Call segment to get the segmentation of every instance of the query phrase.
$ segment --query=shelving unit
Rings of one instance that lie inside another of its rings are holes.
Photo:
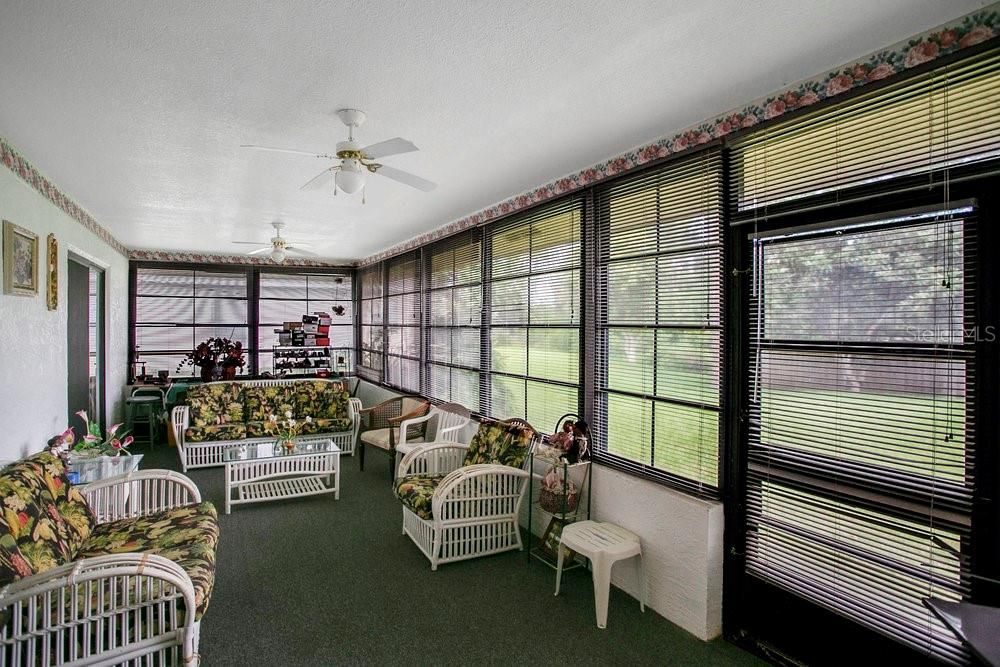
[[[349,375],[353,366],[352,363],[351,348],[339,348],[328,346],[272,346],[272,370],[275,374],[304,375],[314,374],[319,370],[327,370],[333,375]],[[310,365],[298,365],[306,362]]]
[[[590,461],[582,461],[572,464],[554,458],[557,451],[544,445],[540,445],[529,455],[528,522],[527,551],[529,560],[535,558],[552,567],[556,568],[555,553],[554,549],[546,549],[546,539],[551,533],[556,532],[555,540],[565,525],[590,518],[590,510],[592,466]],[[543,479],[554,467],[565,489],[568,481],[572,481],[578,492],[578,499],[574,508],[569,508],[567,495],[561,495],[561,506],[554,512],[542,505],[540,500]],[[543,538],[537,546],[532,545],[536,538],[532,532],[533,518],[538,512],[545,518],[547,525]],[[580,562],[573,560],[564,563],[564,570],[582,566]]]

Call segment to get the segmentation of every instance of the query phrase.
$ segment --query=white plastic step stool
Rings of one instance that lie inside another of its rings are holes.
[[[592,567],[597,625],[601,629],[606,628],[608,603],[612,568],[615,562],[638,556],[639,560],[638,574],[640,593],[640,609],[645,612],[646,586],[642,560],[641,545],[639,537],[633,533],[615,524],[587,520],[566,525],[561,534],[558,555],[555,595],[559,594],[564,557],[564,547],[573,550],[590,559]]]

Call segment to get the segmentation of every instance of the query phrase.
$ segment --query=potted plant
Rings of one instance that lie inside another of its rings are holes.
[[[277,437],[276,449],[280,451],[291,452],[295,450],[295,443],[294,439],[299,436],[306,425],[312,422],[312,418],[308,415],[301,421],[294,418],[292,411],[285,411],[285,419],[279,420],[276,414],[268,414],[268,420],[274,425],[273,428]]]
[[[136,470],[143,454],[132,454],[128,449],[135,439],[121,430],[122,423],[112,425],[104,434],[98,423],[90,421],[86,411],[82,410],[76,413],[84,422],[85,436],[77,438],[72,426],[68,428],[60,434],[49,439],[48,450],[63,459],[69,471],[75,473],[78,477],[77,481],[83,483],[118,474],[122,474]]]
[[[192,352],[188,353],[177,367],[178,372],[185,365],[196,366],[201,369],[201,377],[203,381],[208,382],[215,378],[217,373],[224,379],[231,380],[235,378],[237,368],[242,368],[245,364],[244,355],[245,351],[241,342],[222,337],[211,337],[197,346]]]

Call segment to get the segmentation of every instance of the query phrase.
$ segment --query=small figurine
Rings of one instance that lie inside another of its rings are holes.
[[[566,451],[565,457],[568,463],[572,464],[581,461],[590,459],[589,442],[589,425],[583,420],[578,420],[572,426],[571,444]]]
[[[569,450],[572,445],[573,438],[574,422],[568,419],[562,423],[560,431],[549,438],[549,446],[553,447],[565,452]]]

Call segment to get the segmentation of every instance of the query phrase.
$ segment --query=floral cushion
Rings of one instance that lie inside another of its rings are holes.
[[[330,433],[347,431],[351,429],[352,423],[350,419],[346,418],[320,418],[313,419],[311,423],[304,423],[301,433],[304,435],[319,433]]]
[[[247,425],[240,423],[230,423],[224,424],[188,428],[185,432],[185,440],[189,442],[224,441],[242,439],[247,436]]]
[[[253,422],[265,422],[271,414],[284,418],[286,412],[291,411],[296,417],[296,396],[294,390],[294,385],[280,385],[266,387],[248,386],[244,388],[246,407],[246,420]]]
[[[294,384],[296,407],[295,413],[297,417],[311,416],[314,420],[323,419],[348,419],[348,405],[350,394],[343,387],[342,383],[325,380],[303,380]]]
[[[496,463],[517,468],[522,468],[535,432],[518,424],[488,420],[483,420],[470,444],[464,460],[463,465],[487,463]]]
[[[211,502],[204,502],[162,511],[142,517],[124,519],[99,525],[82,546],[79,557],[89,557],[115,553],[148,552],[162,556],[176,563],[190,576],[195,590],[196,620],[200,618],[207,607],[214,583],[216,551],[219,537],[217,513]]]
[[[396,495],[403,504],[410,509],[418,516],[424,519],[432,519],[432,500],[434,492],[446,475],[442,474],[419,474],[402,477],[396,481],[394,489]]]
[[[244,422],[245,417],[243,392],[239,384],[234,382],[213,382],[199,385],[192,385],[187,392],[187,401],[189,408],[189,422],[192,427],[202,427]]]
[[[246,423],[246,436],[250,438],[275,437],[278,426],[276,423],[269,420],[254,420]]]

